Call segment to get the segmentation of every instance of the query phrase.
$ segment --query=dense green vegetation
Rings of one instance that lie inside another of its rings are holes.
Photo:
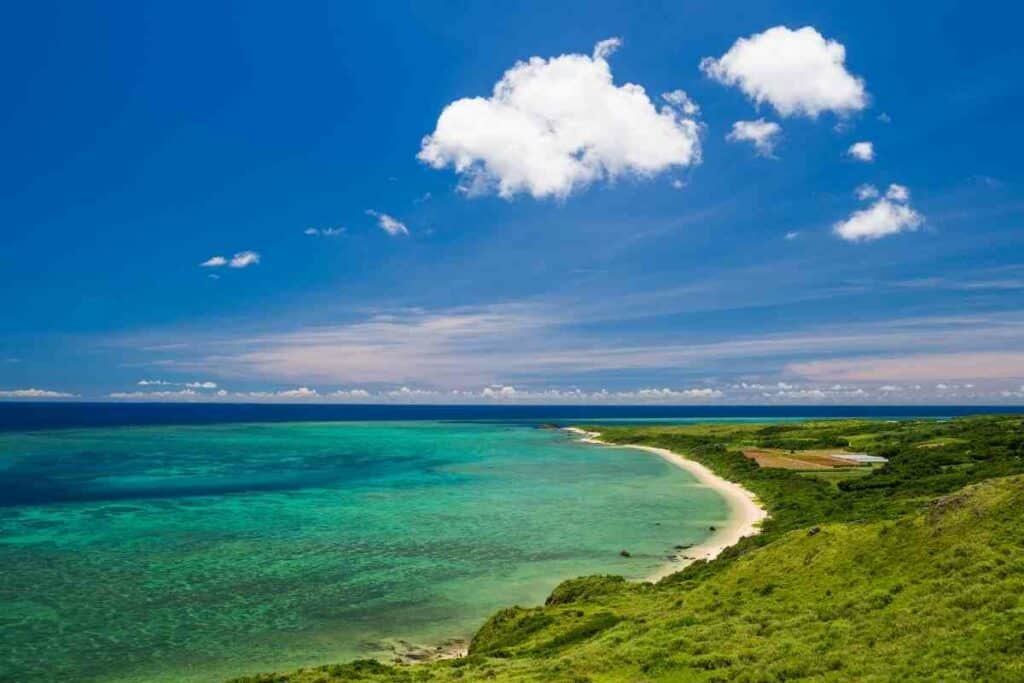
[[[662,681],[905,680],[1024,681],[1024,417],[1007,416],[935,421],[824,421],[785,425],[710,425],[595,428],[609,441],[663,446],[682,452],[756,492],[772,514],[761,535],[744,541],[711,563],[698,563],[654,585],[627,582],[619,577],[586,577],[561,584],[542,607],[505,609],[490,619],[474,637],[468,658],[403,668],[367,661],[238,680],[268,682],[508,680],[541,681]],[[761,469],[737,449],[751,446],[793,449],[841,446],[890,458],[889,464],[861,476],[833,479],[780,469]]]

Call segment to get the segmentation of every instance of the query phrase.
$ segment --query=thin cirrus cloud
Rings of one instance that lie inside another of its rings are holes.
[[[811,379],[840,381],[852,377],[837,370],[834,376],[815,364],[839,358],[911,358],[921,353],[961,357],[980,348],[992,349],[1008,362],[1024,342],[1024,312],[1008,316],[950,318],[892,319],[746,336],[726,334],[700,342],[669,342],[640,333],[612,339],[579,326],[560,306],[508,305],[430,312],[415,310],[395,311],[344,324],[243,337],[219,336],[192,340],[186,353],[175,356],[172,366],[191,372],[212,372],[300,386],[385,384],[428,387],[449,391],[465,391],[467,387],[536,383],[539,377],[557,377],[562,383],[584,384],[613,374],[642,382],[665,381],[672,375],[729,377],[738,367]],[[998,378],[995,361],[974,370],[968,365],[954,372],[947,366],[931,365],[934,381]],[[167,356],[160,354],[161,367],[166,367]]]
[[[667,170],[691,166],[700,162],[700,126],[694,117],[699,109],[681,89],[664,94],[660,110],[639,84],[616,85],[607,59],[622,43],[617,37],[599,42],[591,55],[566,54],[548,59],[533,57],[510,68],[495,85],[490,97],[461,98],[444,107],[433,132],[424,138],[417,158],[437,170],[451,166],[460,177],[460,189],[470,196],[491,193],[506,199],[525,193],[536,199],[563,198],[596,182],[625,176],[648,178]]]
[[[210,258],[200,264],[201,267],[212,268],[217,268],[226,266],[236,269],[242,269],[260,263],[262,257],[258,252],[247,250],[234,254],[231,259],[218,255]]]
[[[847,155],[858,161],[865,162],[872,162],[875,158],[875,152],[873,143],[869,141],[862,141],[852,144],[847,151]]]
[[[959,351],[957,352],[901,355],[897,357],[874,357],[834,360],[825,360],[791,364],[790,369],[796,373],[809,378],[842,381],[865,381],[1004,380],[1008,378],[1024,378],[1024,353],[1017,351]]]
[[[700,64],[701,70],[709,77],[723,84],[737,87],[757,104],[768,103],[783,117],[802,115],[815,118],[825,111],[843,115],[861,110],[867,106],[868,98],[863,80],[849,72],[845,65],[846,48],[839,42],[827,39],[810,25],[794,31],[784,26],[777,26],[760,33],[738,39],[727,52],[717,58],[706,57]]]
[[[378,227],[391,236],[396,236],[409,235],[410,233],[406,225],[399,220],[388,214],[371,209],[366,209],[366,214],[377,219]]]
[[[868,208],[856,211],[848,218],[835,224],[833,229],[838,236],[847,241],[858,242],[871,241],[903,232],[916,230],[924,223],[924,217],[909,205],[910,194],[907,187],[891,183],[884,197],[879,198]],[[863,200],[878,197],[878,190],[872,186],[862,186],[855,192]]]
[[[737,121],[733,123],[732,130],[726,137],[727,141],[740,142],[749,142],[753,144],[758,155],[769,158],[773,157],[776,144],[782,129],[778,123],[767,121],[763,118],[753,121]]]

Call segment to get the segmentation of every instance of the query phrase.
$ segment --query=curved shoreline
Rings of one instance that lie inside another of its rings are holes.
[[[760,532],[760,524],[769,516],[754,494],[739,484],[722,478],[704,465],[668,449],[636,444],[614,444],[601,441],[599,432],[589,432],[576,427],[564,427],[564,431],[579,435],[581,443],[605,446],[639,449],[655,454],[671,464],[692,474],[700,483],[713,489],[724,498],[731,511],[730,519],[724,526],[717,529],[709,539],[702,543],[677,552],[674,560],[664,565],[643,580],[649,582],[655,582],[682,569],[697,560],[712,560],[725,549],[737,543],[743,538]]]

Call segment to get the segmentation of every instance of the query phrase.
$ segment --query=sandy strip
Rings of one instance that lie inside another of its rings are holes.
[[[654,582],[678,571],[699,559],[710,560],[717,556],[726,548],[735,544],[744,537],[759,534],[761,523],[768,517],[768,513],[759,503],[755,495],[740,485],[722,478],[703,465],[667,449],[636,444],[614,444],[601,441],[597,432],[590,432],[574,427],[568,427],[564,430],[579,435],[581,443],[640,449],[657,455],[672,464],[690,473],[702,484],[712,488],[725,499],[731,511],[730,519],[716,530],[706,542],[677,552],[675,560],[664,565],[644,580]]]

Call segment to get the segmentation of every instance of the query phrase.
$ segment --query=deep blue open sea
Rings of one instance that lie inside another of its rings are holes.
[[[1020,413],[1024,407],[990,406],[616,406],[407,405],[211,404],[44,402],[0,402],[0,430],[98,426],[204,424],[243,422],[358,421],[398,420],[461,420],[551,422],[615,420],[634,421],[693,419],[766,418],[913,417],[948,417],[987,413]]]

